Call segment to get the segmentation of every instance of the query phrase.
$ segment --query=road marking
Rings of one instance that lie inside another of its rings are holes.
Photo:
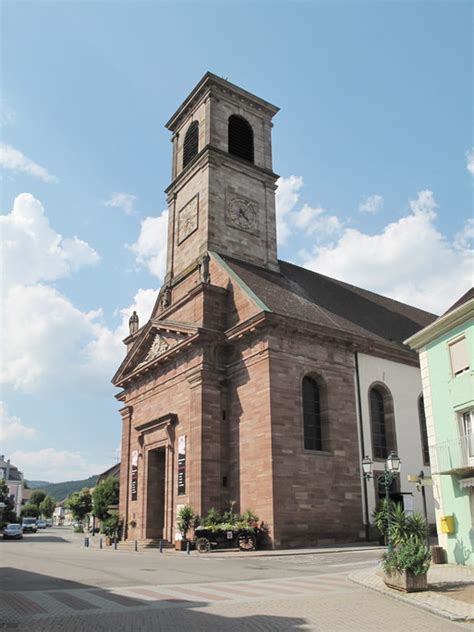
[[[47,612],[39,604],[23,595],[18,593],[8,592],[4,592],[0,598],[2,603],[20,615],[32,615]]]
[[[94,604],[90,601],[86,601],[70,593],[63,591],[51,591],[44,593],[52,598],[69,607],[75,610],[84,610],[99,609],[99,606]]]
[[[89,588],[58,590],[30,591],[23,593],[6,593],[0,603],[6,606],[7,614],[13,614],[21,619],[40,620],[46,617],[68,616],[79,612],[93,611],[105,613],[122,612],[129,609],[144,609],[182,607],[191,602],[195,603],[200,602],[207,604],[222,601],[245,601],[273,599],[281,599],[282,595],[295,596],[325,594],[347,589],[350,585],[344,573],[339,574],[253,580],[236,582],[214,582],[199,584],[180,584],[148,586],[129,586],[106,589]]]

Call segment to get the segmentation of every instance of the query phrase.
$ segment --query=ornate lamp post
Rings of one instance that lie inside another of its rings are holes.
[[[391,549],[390,528],[389,490],[392,483],[396,478],[399,473],[401,461],[396,452],[392,451],[387,456],[384,466],[384,472],[377,476],[377,481],[383,485],[385,492],[387,519],[387,545],[389,550]],[[362,461],[363,476],[367,480],[374,477],[372,470],[373,466],[373,461],[367,456],[366,455]]]

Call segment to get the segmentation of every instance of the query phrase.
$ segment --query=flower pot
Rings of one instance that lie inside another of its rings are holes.
[[[187,540],[182,539],[180,540],[175,540],[175,550],[178,551],[186,551]]]
[[[408,570],[403,573],[384,574],[384,583],[389,587],[404,592],[416,592],[428,590],[427,573],[424,573],[420,575],[415,575]]]

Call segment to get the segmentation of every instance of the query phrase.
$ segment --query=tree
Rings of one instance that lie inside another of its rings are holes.
[[[40,504],[43,502],[47,494],[44,491],[40,490],[36,490],[31,493],[31,494],[29,502],[39,508]]]
[[[87,514],[91,511],[92,507],[92,499],[89,488],[85,488],[79,492],[73,493],[66,501],[66,505],[72,512],[74,518],[80,522],[84,520]]]
[[[17,518],[14,509],[14,504],[10,496],[9,488],[4,479],[0,480],[0,481],[0,502],[4,503],[5,507],[3,508],[3,512],[0,510],[1,523],[15,523]]]
[[[40,511],[37,505],[33,504],[31,502],[24,505],[21,510],[21,516],[24,517],[36,517],[36,519],[39,515]]]
[[[47,495],[44,499],[40,504],[39,508],[42,515],[46,518],[51,518],[54,512],[56,504],[54,500],[51,496]]]
[[[110,476],[96,486],[92,492],[93,504],[93,514],[102,521],[107,520],[110,516],[108,509],[109,506],[118,504],[119,500],[119,481],[117,478]]]

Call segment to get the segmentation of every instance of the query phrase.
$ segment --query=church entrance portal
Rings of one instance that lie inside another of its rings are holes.
[[[164,535],[165,511],[165,478],[166,462],[165,447],[148,450],[147,492],[146,531],[145,535],[147,539],[161,539]]]

